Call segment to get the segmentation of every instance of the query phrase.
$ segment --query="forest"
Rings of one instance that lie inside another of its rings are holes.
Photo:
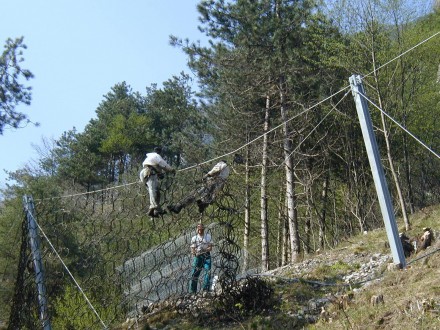
[[[0,262],[2,266],[0,320],[32,328],[36,321],[23,321],[35,298],[24,299],[26,283],[32,282],[32,271],[25,270],[30,257],[24,227],[23,196],[32,196],[44,246],[45,267],[52,322],[62,328],[101,327],[92,312],[90,324],[82,315],[89,313],[87,302],[73,310],[72,305],[84,298],[72,288],[65,267],[89,290],[91,304],[106,306],[97,311],[110,324],[123,320],[129,301],[119,299],[124,289],[116,286],[116,270],[129,259],[176,241],[202,220],[205,224],[230,222],[233,230],[217,229],[227,238],[219,242],[218,254],[224,253],[226,240],[240,253],[234,273],[254,269],[262,272],[299,261],[305,255],[332,248],[353,235],[383,227],[383,220],[349,82],[351,75],[360,75],[369,100],[369,108],[399,228],[403,231],[410,229],[414,212],[440,202],[439,122],[440,82],[440,10],[439,2],[375,0],[362,1],[274,0],[241,1],[205,0],[198,5],[200,29],[210,41],[207,45],[170,35],[170,43],[188,56],[189,67],[196,77],[184,72],[164,82],[148,86],[145,93],[133,91],[128,82],[116,82],[96,109],[96,118],[90,120],[82,132],[72,128],[57,139],[48,140],[40,147],[38,164],[30,165],[9,174],[15,183],[5,187],[0,207]],[[147,216],[148,193],[138,180],[143,158],[156,146],[162,146],[165,160],[178,171],[162,180],[162,201],[164,206],[176,201],[200,184],[202,176],[220,159],[226,159],[232,168],[222,197],[201,216],[193,206],[178,215],[168,214],[154,221]],[[64,266],[59,263],[57,253],[65,261]],[[191,87],[195,78],[199,88]]]

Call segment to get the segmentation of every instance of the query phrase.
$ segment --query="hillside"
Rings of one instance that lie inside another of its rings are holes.
[[[422,210],[411,217],[412,229],[405,234],[410,237],[420,236],[424,227],[430,227],[436,239],[429,248],[412,255],[407,260],[408,265],[404,270],[398,270],[393,267],[384,229],[372,231],[349,239],[333,249],[305,257],[301,262],[276,269],[260,275],[257,280],[252,280],[245,286],[250,290],[243,289],[234,304],[219,309],[220,303],[217,298],[202,296],[183,297],[176,301],[163,302],[160,306],[146,310],[144,315],[138,320],[128,320],[120,329],[318,329],[440,329],[440,242],[439,238],[440,207],[431,207]],[[254,310],[248,309],[250,305],[254,306]],[[269,290],[273,295],[268,296]]]

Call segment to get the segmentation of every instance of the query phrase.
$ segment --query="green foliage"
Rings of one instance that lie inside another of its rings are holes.
[[[16,273],[18,268],[21,236],[22,228],[22,220],[24,216],[22,210],[21,200],[17,199],[11,199],[3,202],[0,206],[0,254],[1,274],[0,305],[0,320],[7,320],[9,316],[14,290],[14,285],[17,275]]]
[[[21,67],[20,63],[24,60],[23,55],[23,50],[27,48],[23,41],[23,36],[14,40],[10,38],[7,39],[4,47],[5,49],[0,57],[0,135],[2,135],[5,127],[9,126],[15,128],[19,128],[20,124],[24,121],[30,122],[27,115],[16,111],[16,106],[21,103],[28,105],[31,103],[31,87],[26,86],[19,81],[22,79],[28,80],[33,78],[33,74],[28,70]]]
[[[91,120],[82,133],[73,130],[65,133],[57,142],[56,148],[50,152],[51,158],[41,161],[55,168],[56,174],[61,178],[84,186],[88,189],[114,182],[122,181],[123,176],[130,173],[133,169],[139,169],[145,154],[158,145],[166,147],[164,157],[172,164],[177,166],[183,162],[182,153],[185,153],[185,162],[199,161],[203,148],[205,123],[196,106],[195,102],[191,99],[192,93],[188,85],[189,78],[184,75],[169,80],[164,83],[164,89],[157,89],[155,85],[148,89],[145,97],[133,92],[125,82],[115,85],[96,110],[97,118]]]
[[[151,119],[151,128],[156,143],[166,147],[165,154],[171,164],[177,166],[191,164],[195,162],[199,162],[206,154],[207,148],[205,138],[209,131],[209,126],[204,116],[193,99],[193,93],[189,85],[190,81],[189,76],[182,73],[180,76],[176,76],[164,82],[162,89],[158,89],[156,85],[147,88],[146,103],[146,113]]]
[[[127,119],[121,114],[114,116],[108,127],[108,136],[102,141],[102,145],[99,150],[104,153],[111,154],[122,154],[126,153],[134,147],[135,141],[131,139],[129,133],[135,131],[136,127],[137,128],[147,127],[149,122],[147,118],[138,114],[132,113]]]
[[[349,74],[356,72],[366,74],[373,69],[371,54],[374,49],[378,66],[439,30],[439,13],[406,22],[390,23],[388,13],[399,13],[374,7],[376,15],[365,17],[350,15],[347,19],[359,18],[350,30],[335,24],[334,17],[323,13],[316,1],[281,1],[204,1],[199,4],[202,29],[211,40],[207,47],[188,43],[183,47],[201,83],[200,102],[196,101],[189,76],[184,74],[165,81],[160,89],[156,84],[146,88],[146,96],[134,91],[125,82],[116,84],[104,98],[83,133],[73,129],[64,133],[36,168],[27,167],[10,174],[19,183],[5,191],[5,201],[0,207],[0,263],[6,265],[3,277],[8,281],[0,296],[5,307],[10,300],[17,257],[14,249],[22,215],[21,195],[30,194],[36,199],[56,198],[44,204],[42,223],[50,239],[55,241],[67,264],[77,278],[89,280],[94,303],[101,306],[109,284],[101,278],[126,260],[180,233],[197,219],[185,211],[176,216],[168,214],[161,225],[145,220],[146,196],[144,187],[132,186],[118,190],[105,190],[113,184],[138,181],[137,175],[146,152],[159,144],[164,147],[166,161],[177,167],[193,165],[251,143],[241,150],[246,156],[246,166],[236,166],[231,174],[227,202],[242,213],[245,195],[249,191],[251,224],[248,251],[255,256],[261,255],[261,237],[257,223],[261,217],[261,141],[252,140],[263,135],[267,103],[270,129],[289,119],[286,140],[293,145],[296,212],[301,243],[308,252],[333,246],[364,229],[376,239],[376,233],[369,230],[382,225],[369,166],[350,95],[345,99],[334,97],[299,118],[292,117],[347,84]],[[438,38],[432,40],[380,70],[376,82],[371,75],[364,79],[375,102],[380,88],[385,107],[396,119],[435,150],[440,146],[437,109],[440,101],[438,78]],[[391,123],[392,148],[406,199],[415,210],[440,201],[440,165],[426,152]],[[268,134],[270,166],[267,170],[267,191],[269,228],[270,264],[274,267],[281,263],[281,235],[286,218],[284,190],[285,184],[283,138],[279,129]],[[66,290],[56,303],[56,325],[60,327],[100,326],[74,288]],[[166,179],[168,201],[174,201],[199,184],[200,171],[205,171],[210,165],[203,165],[195,172],[183,172]],[[358,267],[337,261],[334,265],[320,266],[309,277],[325,280],[338,280],[342,274]],[[49,256],[48,271],[55,274],[47,284],[52,293],[60,293],[63,270],[56,259]],[[297,304],[313,297],[307,284],[291,285],[287,293]],[[232,314],[241,317],[255,306],[240,295],[229,306]],[[64,202],[59,196],[102,190],[102,194]],[[359,254],[369,250],[374,243],[370,240],[356,245],[352,252]],[[19,84],[22,94],[16,98],[30,103],[30,91]],[[84,319],[74,315],[69,306],[74,303],[80,304]],[[21,40],[9,43],[11,52],[23,47]],[[270,321],[256,318],[254,327],[265,327]],[[289,109],[289,116],[283,119],[280,114],[281,105]],[[241,243],[244,226],[240,223],[236,240]],[[281,318],[279,323],[294,326],[294,321]],[[112,304],[120,299],[117,293],[111,292]],[[375,122],[381,117],[377,111],[372,111]],[[212,205],[207,210],[214,212],[218,206]],[[170,229],[166,221],[178,224]],[[1,317],[9,312],[2,306]],[[385,142],[379,133],[380,147]],[[111,316],[105,310],[104,319]],[[215,220],[224,221],[220,214]],[[31,73],[23,71],[29,79]],[[183,42],[173,39],[176,45]]]
[[[312,273],[306,275],[310,278],[320,279],[324,281],[337,282],[341,280],[341,275],[346,274],[357,269],[360,265],[349,265],[339,260],[337,262],[331,265],[322,265],[316,268]]]
[[[100,320],[106,324],[106,320],[112,320],[114,317],[114,310],[109,306],[105,307],[98,303],[98,300],[89,298],[90,303],[96,311],[96,315],[83,296],[76,288],[70,286],[65,289],[64,295],[60,297],[54,302],[53,307],[55,315],[51,321],[52,325],[54,329],[64,329],[68,330],[83,329],[101,329],[104,327]]]

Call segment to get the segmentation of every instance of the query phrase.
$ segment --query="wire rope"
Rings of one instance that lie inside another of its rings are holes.
[[[105,324],[94,307],[81,287],[65,263],[52,243],[42,228],[39,224],[37,220],[33,215],[31,211],[27,208],[27,214],[31,216],[33,220],[36,224],[44,237],[48,243],[52,250],[60,261],[66,271],[70,277],[73,281],[75,285],[78,289],[85,299],[87,303],[99,320],[102,325],[103,325],[104,329],[108,329],[107,325]]]
[[[391,120],[403,130],[413,138],[420,144],[435,156],[440,159],[440,155],[438,154],[412,133],[407,129],[388,114],[371,100],[365,95],[358,91],[359,95],[360,95],[377,109]]]
[[[181,172],[189,170],[222,158],[233,154],[239,151],[249,145],[260,139],[266,135],[277,129],[286,123],[309,111],[313,109],[319,105],[347,89],[351,86],[347,85],[331,95],[327,97],[301,112],[283,122],[277,126],[250,141],[236,149],[232,151],[203,162],[181,169],[177,170],[177,172]],[[377,68],[369,73],[363,76],[363,78],[366,77],[383,68],[399,58],[405,55],[440,34],[440,30],[434,34],[418,43],[400,54]],[[135,181],[127,184],[107,188],[95,191],[71,195],[67,195],[51,198],[62,198],[83,195],[89,194],[94,192],[105,191],[135,184],[139,184],[139,181]]]
[[[437,32],[429,37],[418,43],[412,47],[403,52],[394,58],[390,60],[364,76],[363,77],[363,78],[368,76],[374,73],[398,59],[404,55],[405,55],[411,51],[425,43],[435,37],[440,34],[440,31]]]

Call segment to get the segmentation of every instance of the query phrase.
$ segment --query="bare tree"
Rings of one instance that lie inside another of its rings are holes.
[[[267,173],[268,151],[267,153],[268,145],[268,133],[269,127],[270,96],[266,95],[266,101],[263,132],[265,133],[263,137],[262,154],[261,179],[261,194],[260,198],[261,216],[261,260],[262,270],[265,271],[269,269],[269,250],[268,227],[268,205],[267,201],[268,199],[266,189],[267,191]]]
[[[243,246],[244,250],[243,263],[243,269],[247,271],[249,259],[249,247],[250,229],[251,225],[250,206],[251,208],[250,201],[251,196],[250,187],[250,177],[249,158],[250,156],[249,147],[246,147],[245,166],[245,196],[244,207],[245,211],[244,218],[244,223]]]
[[[288,127],[288,114],[285,90],[285,82],[284,77],[281,76],[279,80],[279,89],[281,104],[280,103],[281,118],[283,123],[282,127],[283,131],[283,138],[284,162],[286,182],[285,182],[287,206],[287,217],[289,225],[291,256],[291,263],[298,261],[300,250],[296,201],[293,159],[292,155],[293,153],[292,141],[290,138]]]

